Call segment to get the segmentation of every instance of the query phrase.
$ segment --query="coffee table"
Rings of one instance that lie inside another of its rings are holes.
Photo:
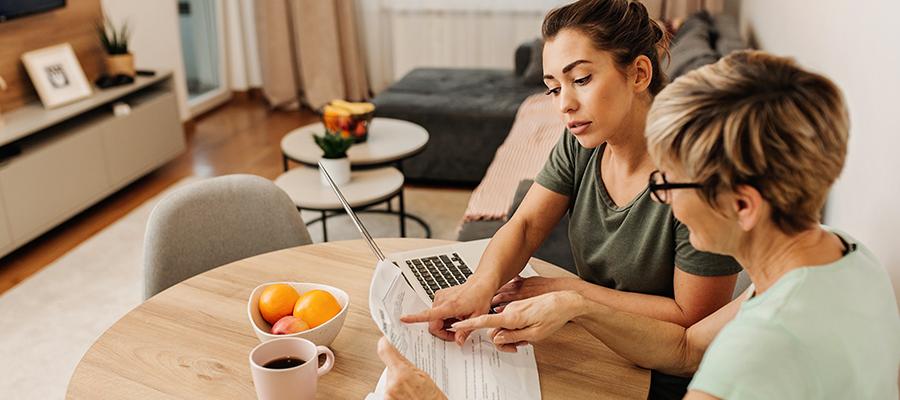
[[[348,152],[348,157],[353,168],[374,168],[392,164],[402,171],[399,162],[423,151],[429,140],[429,135],[426,129],[412,122],[388,118],[374,118],[369,125],[368,139],[364,142],[353,145]],[[324,125],[320,122],[298,128],[290,132],[283,137],[281,144],[284,171],[289,171],[289,161],[316,168],[322,153],[313,140],[313,135],[322,135],[325,131]]]
[[[256,399],[248,359],[249,351],[259,343],[247,317],[247,302],[253,288],[265,282],[289,281],[321,283],[341,288],[350,295],[350,310],[342,329],[331,346],[336,358],[334,369],[319,380],[317,399],[361,399],[374,388],[384,366],[376,355],[376,344],[381,335],[370,315],[368,307],[368,291],[376,260],[364,240],[352,240],[308,245],[272,252],[231,263],[185,280],[154,296],[126,314],[97,339],[78,364],[68,385],[66,399]],[[650,373],[618,356],[579,326],[569,324],[549,338],[534,345],[543,400],[603,398],[646,399]],[[439,239],[375,239],[384,251],[389,253],[453,243]],[[575,276],[560,268],[533,258],[531,264],[543,276]]]
[[[406,213],[403,192],[404,177],[400,171],[393,167],[383,167],[379,168],[351,172],[351,179],[348,183],[338,186],[352,208],[358,212],[383,213],[394,213],[392,209],[385,210],[367,209],[374,205],[391,201],[395,197],[399,198],[399,207],[400,237],[406,237],[406,218],[412,219],[423,226],[427,237],[431,236],[430,228],[421,218]],[[320,212],[321,217],[308,221],[306,225],[321,222],[324,241],[328,241],[326,220],[328,216],[344,212],[342,205],[331,188],[321,184],[319,170],[305,167],[298,167],[285,172],[275,179],[274,183],[287,193],[298,209]]]
[[[378,213],[397,214],[400,220],[400,237],[406,237],[406,219],[411,219],[424,227],[426,239],[431,237],[431,227],[420,217],[406,212],[404,203],[402,161],[423,151],[429,139],[427,130],[412,122],[388,118],[375,118],[370,122],[368,138],[365,142],[354,144],[347,153],[353,170],[350,183],[340,189],[357,213]],[[324,242],[328,240],[327,231],[327,217],[343,213],[343,208],[331,189],[318,183],[318,162],[322,155],[321,149],[314,142],[313,135],[322,135],[325,131],[324,125],[320,122],[301,127],[285,135],[281,142],[284,173],[275,179],[275,183],[289,194],[298,209],[320,212],[321,217],[308,221],[307,225],[321,222]],[[399,210],[394,212],[391,200],[399,198]],[[380,203],[387,203],[387,210],[369,208]],[[300,163],[300,167],[290,168],[289,161]],[[364,174],[357,170],[373,170],[379,172]]]

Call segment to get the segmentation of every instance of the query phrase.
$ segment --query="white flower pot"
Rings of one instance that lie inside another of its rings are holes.
[[[321,183],[327,187],[330,187],[329,183],[325,175],[321,172],[321,168],[325,168],[332,179],[338,185],[344,184],[350,181],[351,175],[351,165],[349,159],[345,157],[346,158],[334,159],[330,159],[322,158],[320,161],[321,165],[320,170]]]

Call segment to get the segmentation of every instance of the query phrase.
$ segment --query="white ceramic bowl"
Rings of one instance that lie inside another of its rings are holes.
[[[253,290],[248,301],[247,313],[253,328],[259,340],[263,342],[277,338],[296,337],[307,339],[318,345],[329,346],[333,341],[340,331],[348,313],[350,302],[349,295],[341,289],[322,284],[293,282],[269,282],[258,286]],[[336,298],[341,307],[341,311],[329,320],[314,328],[299,333],[275,335],[271,333],[271,325],[264,319],[259,311],[258,303],[262,290],[268,285],[283,283],[293,286],[301,294],[316,289],[328,291]]]

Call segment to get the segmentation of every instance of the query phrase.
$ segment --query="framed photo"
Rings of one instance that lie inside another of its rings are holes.
[[[89,96],[92,90],[70,44],[66,43],[28,52],[22,55],[22,60],[34,86],[45,108],[53,108]]]

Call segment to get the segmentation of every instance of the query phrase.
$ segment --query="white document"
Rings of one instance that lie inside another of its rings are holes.
[[[429,375],[450,400],[537,400],[541,398],[537,367],[532,345],[520,346],[517,353],[505,353],[496,349],[483,330],[473,332],[462,348],[453,342],[446,342],[431,335],[427,329],[427,324],[405,324],[399,321],[400,316],[419,312],[428,308],[406,282],[399,269],[389,261],[378,262],[370,289],[369,305],[373,320],[382,332],[399,351],[415,365]],[[384,391],[384,376],[382,376],[375,393],[368,398],[379,398]]]

